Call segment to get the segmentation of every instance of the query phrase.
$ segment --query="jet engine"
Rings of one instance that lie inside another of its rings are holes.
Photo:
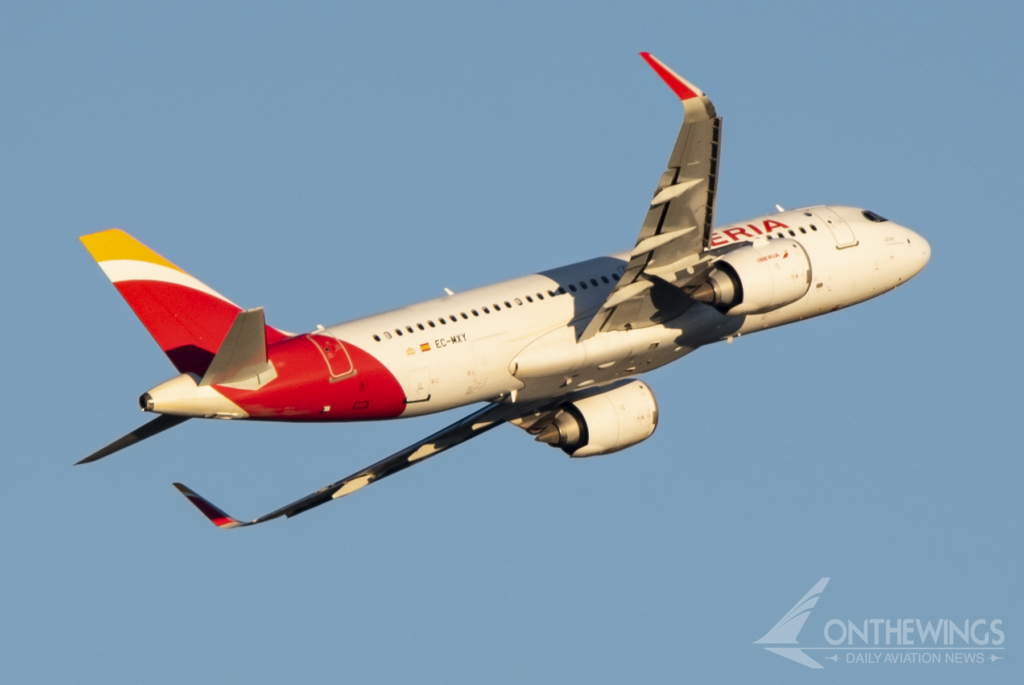
[[[799,300],[809,289],[812,276],[809,258],[799,242],[787,239],[776,239],[762,243],[746,246],[728,253],[718,260],[707,281],[690,294],[696,300],[710,304],[730,315],[763,314]]]
[[[612,453],[634,445],[650,437],[656,428],[658,415],[656,400],[646,384],[638,380],[631,380],[576,394],[558,410],[553,420],[537,435],[536,440],[560,448],[571,457],[587,457]]]

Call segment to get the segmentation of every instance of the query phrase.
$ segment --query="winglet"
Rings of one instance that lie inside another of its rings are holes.
[[[226,529],[245,526],[250,524],[239,521],[231,517],[223,511],[206,500],[186,486],[180,483],[173,483],[174,487],[180,492],[215,525],[220,528]]]
[[[640,55],[672,90],[683,101],[690,99],[704,96],[704,93],[698,88],[684,79],[651,54],[647,52],[641,52]]]

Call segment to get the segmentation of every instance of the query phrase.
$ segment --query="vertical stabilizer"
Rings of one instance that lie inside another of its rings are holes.
[[[81,237],[82,242],[180,373],[204,375],[239,313],[244,310],[121,230],[111,229]],[[287,336],[267,326],[267,342],[274,342]]]

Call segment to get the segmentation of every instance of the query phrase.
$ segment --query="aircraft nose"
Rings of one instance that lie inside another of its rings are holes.
[[[906,229],[908,237],[908,242],[911,248],[911,261],[910,266],[912,270],[908,275],[907,278],[914,276],[923,269],[930,259],[931,255],[931,250],[930,245],[927,240],[917,233],[909,229]]]

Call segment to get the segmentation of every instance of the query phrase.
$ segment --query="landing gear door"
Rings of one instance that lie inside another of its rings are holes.
[[[843,249],[856,246],[859,242],[856,237],[851,227],[837,214],[828,208],[821,207],[813,210],[816,217],[820,219],[831,232],[835,240],[837,249]]]

